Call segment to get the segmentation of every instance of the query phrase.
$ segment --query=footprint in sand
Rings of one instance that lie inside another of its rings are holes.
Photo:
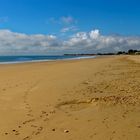
[[[4,88],[1,90],[6,91],[6,89]]]
[[[36,135],[40,134],[43,129],[43,127],[39,127],[35,133],[35,135]]]
[[[11,130],[13,131],[15,135],[19,135],[20,133],[16,130]]]
[[[49,114],[45,111],[41,111],[41,115],[39,116],[42,120],[43,118],[43,121],[48,121],[49,120],[48,115]],[[51,113],[50,112],[50,114],[51,114]]]
[[[28,136],[24,138],[22,139],[24,140],[30,140],[31,138],[32,137]]]
[[[34,116],[31,114],[27,114],[27,116],[32,117]]]
[[[31,122],[35,121],[35,119],[31,119],[23,122],[24,125]]]
[[[31,110],[28,111],[29,113],[33,111]]]
[[[33,125],[30,126],[34,128],[38,127],[39,126]]]
[[[50,119],[46,117],[43,121],[45,121],[45,122],[49,120]]]
[[[55,110],[51,110],[50,113],[50,114],[54,114],[56,111]]]

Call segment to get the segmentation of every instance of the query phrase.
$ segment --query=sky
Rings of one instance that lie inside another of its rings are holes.
[[[0,55],[6,55],[43,54],[52,54],[75,53],[87,53],[108,52],[125,51],[129,49],[140,49],[140,1],[138,0],[0,0]]]

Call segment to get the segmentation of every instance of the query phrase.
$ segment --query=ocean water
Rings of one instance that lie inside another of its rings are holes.
[[[0,64],[4,64],[15,63],[21,63],[34,62],[49,61],[64,60],[79,59],[93,58],[97,56],[69,56],[61,55],[63,56],[58,55],[60,56],[0,56]]]

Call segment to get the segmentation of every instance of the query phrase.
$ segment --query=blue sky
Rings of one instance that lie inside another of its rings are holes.
[[[93,52],[103,51],[109,51],[126,50],[129,48],[139,48],[140,22],[140,0],[0,0],[0,45],[1,49],[0,54],[15,53],[25,53],[32,52],[31,46],[35,46],[33,51],[41,53],[40,51],[44,46],[45,51],[42,51],[46,53],[61,52],[83,52],[88,49],[86,47],[85,49],[78,47],[84,45],[89,48],[89,53],[92,49]],[[43,36],[39,37],[38,35],[37,41],[35,36],[39,34]],[[109,47],[114,45],[114,49]],[[105,50],[103,46],[106,46],[107,49]],[[62,51],[66,49],[68,51]],[[43,46],[42,48],[38,47]],[[50,42],[50,38],[52,39]],[[98,36],[98,38],[95,37]],[[87,44],[84,43],[87,42]]]
[[[140,7],[139,9],[140,4],[140,0],[0,0],[0,18],[7,18],[7,21],[0,23],[0,28],[9,29],[16,32],[22,32],[30,34],[38,33],[53,34],[57,33],[58,34],[61,29],[68,26],[76,26],[79,31],[88,31],[92,29],[97,28],[101,30],[103,34],[112,34],[135,35],[140,35]],[[62,17],[67,17],[69,16],[78,22],[72,24],[75,25],[62,25],[57,23],[53,23],[49,20],[53,18],[58,21]]]

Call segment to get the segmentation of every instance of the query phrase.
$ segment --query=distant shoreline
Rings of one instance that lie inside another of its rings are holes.
[[[81,55],[74,57],[75,56],[70,57],[60,56],[43,56],[47,58],[46,59],[44,58],[41,59],[39,56],[3,56],[3,58],[1,55],[0,59],[1,63],[0,61],[0,65],[5,64],[3,65],[7,64],[5,65],[10,64],[18,64],[29,63],[44,62],[60,61],[71,60],[75,60],[86,59],[95,58],[98,56],[84,56],[86,55],[80,56]],[[5,58],[9,57],[9,61],[3,60],[1,60],[1,58],[3,59],[7,59]],[[13,59],[13,60],[10,60],[10,58]],[[14,59],[12,58],[14,57]]]

